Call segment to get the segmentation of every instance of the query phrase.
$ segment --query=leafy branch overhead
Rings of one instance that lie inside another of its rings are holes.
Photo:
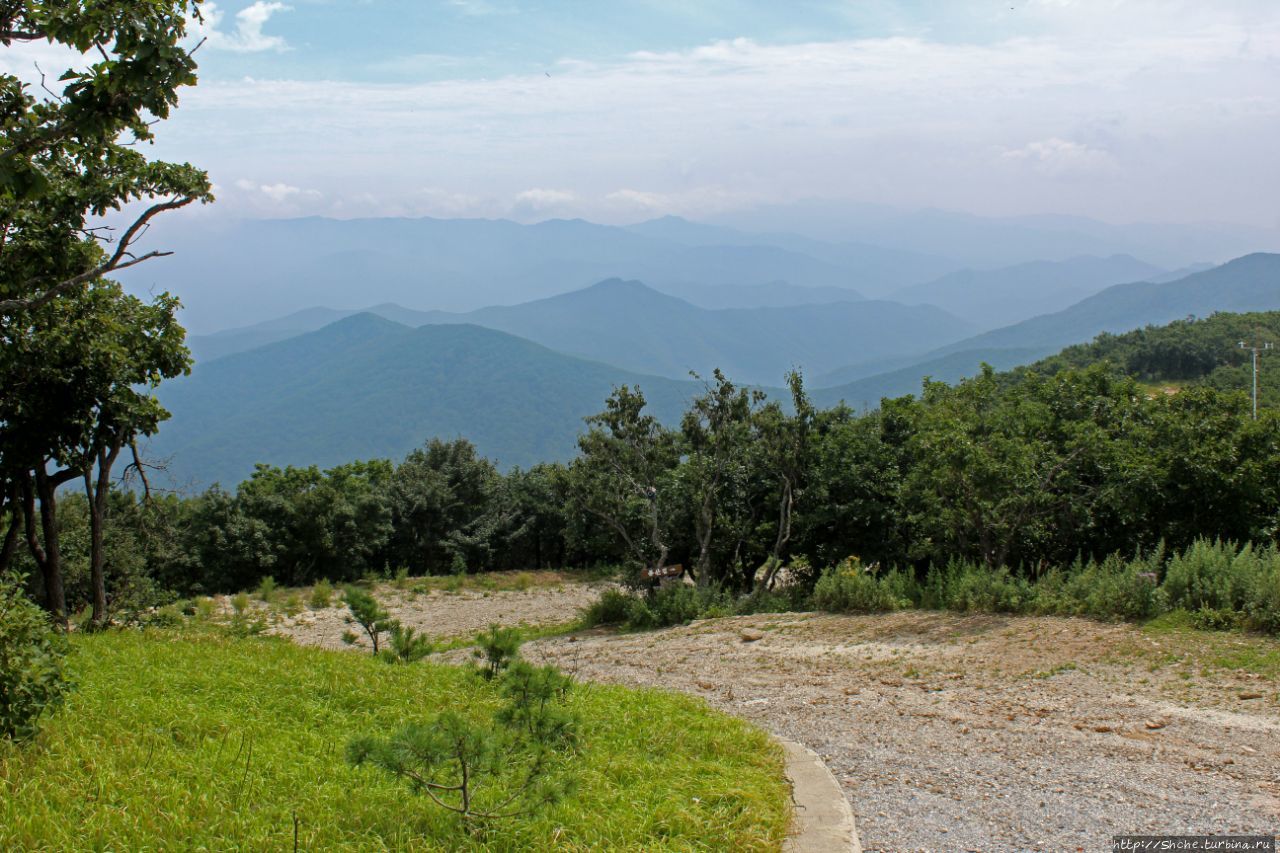
[[[199,16],[200,0],[106,0],[92,4],[3,0],[0,4],[0,42],[7,50],[15,44],[43,41],[71,48],[83,54],[83,62],[59,75],[60,92],[44,78],[39,88],[11,73],[0,76],[0,321],[9,322],[15,313],[37,308],[113,272],[167,253],[158,250],[140,251],[138,243],[158,215],[213,198],[207,175],[191,165],[149,161],[136,147],[154,138],[153,124],[170,116],[181,88],[196,84],[195,47],[188,44],[187,22]],[[135,203],[146,205],[121,229],[94,223]]]

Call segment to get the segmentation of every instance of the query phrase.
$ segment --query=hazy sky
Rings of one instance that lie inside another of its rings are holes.
[[[1235,221],[1280,226],[1280,0],[936,0],[929,2],[778,0],[290,0],[282,2],[207,2],[200,87],[187,91],[174,118],[162,126],[155,154],[208,167],[218,187],[218,214],[295,215],[581,216],[602,221],[632,221],[666,213],[697,216],[815,196],[996,214],[1073,213],[1117,221]],[[47,46],[0,51],[0,69],[28,69]]]

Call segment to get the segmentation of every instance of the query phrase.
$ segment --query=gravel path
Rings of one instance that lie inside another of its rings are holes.
[[[863,617],[793,614],[710,620],[659,632],[619,635],[596,631],[526,644],[526,656],[555,663],[580,678],[685,691],[819,752],[846,789],[865,850],[911,851],[1109,850],[1113,833],[1272,833],[1280,831],[1280,696],[1276,682],[1229,667],[1232,657],[1280,656],[1280,644],[1215,635],[1151,635],[1132,626],[1068,619],[905,613]],[[571,583],[519,592],[442,594],[391,599],[395,615],[436,636],[468,635],[492,623],[561,624],[598,595],[599,587]],[[303,642],[341,647],[342,611],[333,607],[274,628]]]
[[[701,695],[714,705],[817,750],[846,788],[865,850],[1109,850],[1113,833],[1271,833],[1280,828],[1280,711],[1275,684],[1221,670],[1210,679],[1183,678],[1184,665],[1152,666],[1163,654],[1157,641],[1134,628],[1067,619],[974,617],[913,613],[874,617],[842,617],[805,614],[713,620],[656,633],[555,639],[532,644],[528,652],[588,679],[670,688]],[[762,632],[762,640],[744,642],[743,630]]]

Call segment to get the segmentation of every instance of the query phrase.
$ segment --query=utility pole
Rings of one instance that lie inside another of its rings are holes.
[[[1258,413],[1258,374],[1260,353],[1273,349],[1273,344],[1269,342],[1249,344],[1241,340],[1238,345],[1240,349],[1250,351],[1252,355],[1252,416],[1256,421]]]

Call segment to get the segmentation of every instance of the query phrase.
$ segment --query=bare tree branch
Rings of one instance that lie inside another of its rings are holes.
[[[159,214],[187,206],[196,200],[196,196],[185,196],[156,204],[146,210],[122,235],[114,253],[98,267],[53,285],[37,296],[32,298],[0,300],[0,313],[13,313],[18,311],[38,309],[62,294],[81,284],[95,280],[114,271],[130,267],[154,258],[169,256],[172,252],[151,251],[141,256],[134,256],[129,250],[132,244],[145,230],[153,218]],[[24,290],[41,282],[42,276],[25,281],[22,286]]]
[[[28,42],[46,39],[47,37],[44,33],[6,29],[0,31],[0,42],[7,46],[12,42]]]
[[[136,438],[131,438],[129,444],[133,461],[127,465],[122,473],[122,480],[127,478],[131,470],[136,472],[144,489],[144,502],[150,503],[152,495],[151,487],[146,472],[147,463],[143,462],[137,444]]]

